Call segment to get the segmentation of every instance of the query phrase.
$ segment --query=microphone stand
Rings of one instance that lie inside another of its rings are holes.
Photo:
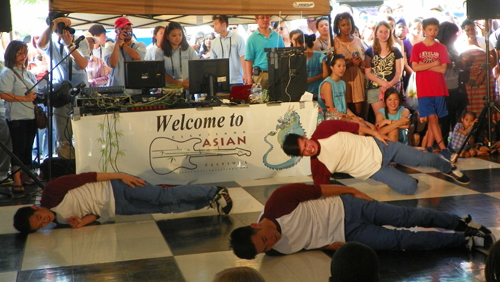
[[[76,42],[74,48],[54,66],[52,59],[50,61],[50,71],[47,71],[45,75],[34,85],[30,89],[26,91],[25,95],[30,93],[41,81],[46,80],[48,81],[48,88],[46,100],[46,104],[48,117],[48,127],[47,125],[48,133],[48,151],[47,168],[48,174],[47,178],[50,179],[52,178],[52,162],[53,140],[52,129],[53,113],[51,105],[51,100],[50,98],[53,93],[53,81],[52,83],[53,75],[53,71],[63,62],[75,51],[79,48],[79,42]],[[49,36],[50,56],[52,58],[53,47],[52,40],[52,36]],[[30,171],[29,175],[36,183],[35,177]],[[50,79],[48,78],[50,73]],[[43,190],[43,184],[41,187]]]

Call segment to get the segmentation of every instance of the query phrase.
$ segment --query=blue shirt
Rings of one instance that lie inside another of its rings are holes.
[[[253,61],[253,67],[259,66],[261,70],[268,71],[268,66],[267,55],[264,49],[267,48],[285,47],[282,37],[277,33],[272,30],[268,39],[265,35],[263,35],[257,28],[250,36],[247,40],[245,59],[247,61]]]
[[[54,82],[70,81],[73,86],[83,83],[88,84],[87,74],[85,69],[81,69],[70,55],[66,60],[59,65],[53,72],[53,78]],[[54,35],[52,41],[52,62],[53,66],[60,62],[68,53],[68,51],[64,44],[62,45],[57,42],[59,38],[57,35]],[[87,39],[79,42],[79,48],[75,52],[79,52],[82,56],[88,60],[90,59],[90,51]],[[72,59],[72,76],[70,80],[69,76],[69,63]],[[48,44],[46,49],[42,50],[48,56],[50,56],[50,49]]]
[[[36,78],[29,70],[22,71],[15,66],[14,69],[23,79],[26,85],[22,82],[12,70],[8,68],[3,69],[0,75],[0,93],[9,93],[18,96],[24,97],[26,91],[36,83]],[[5,106],[6,110],[5,115],[6,119],[11,121],[16,120],[25,120],[34,119],[34,106],[32,102],[9,102],[5,101]],[[36,89],[32,90],[36,92]]]
[[[320,83],[319,89],[321,89],[322,84],[326,82],[331,84],[332,86],[332,92],[333,104],[339,113],[347,114],[347,110],[345,98],[346,86],[344,81],[340,80],[336,83],[330,76],[326,78]],[[325,103],[321,96],[322,95],[318,95],[318,103],[324,113],[327,109]]]
[[[132,61],[132,59],[121,47],[120,49],[118,59],[118,61],[115,67],[111,69],[110,77],[109,86],[125,86],[125,68],[124,61]],[[145,56],[146,50],[146,45],[142,42],[133,42],[130,47],[138,52],[141,60],[143,60]],[[109,67],[110,58],[116,44],[110,44],[106,46],[103,55],[103,59]]]
[[[241,63],[241,57],[245,57],[245,48],[246,46],[244,41],[237,33],[229,32],[225,39],[220,36],[216,38],[212,41],[211,48],[210,59],[225,58],[229,58],[230,74],[230,84],[238,84],[243,83],[243,69]]]
[[[188,80],[189,76],[188,61],[198,59],[197,55],[193,48],[189,47],[185,50],[181,50],[180,46],[177,50],[172,50],[172,56],[168,57],[164,55],[163,49],[159,48],[156,51],[155,56],[155,60],[164,60],[165,72],[166,74],[177,80],[182,78],[184,80]],[[165,84],[168,85],[168,83]]]
[[[326,57],[323,53],[316,51],[314,51],[312,56],[311,58],[307,60],[307,77],[309,78],[314,77],[318,75],[323,73],[322,64],[322,63],[326,58]],[[322,81],[323,80],[317,80],[308,84],[308,92],[318,95],[319,93],[319,87]]]

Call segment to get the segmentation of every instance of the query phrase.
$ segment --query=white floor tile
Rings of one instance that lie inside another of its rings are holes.
[[[21,270],[48,268],[73,265],[73,242],[71,234],[72,229],[59,229],[57,230],[53,230],[41,232],[36,232],[29,235],[26,242],[24,255]]]
[[[311,182],[312,180],[311,176],[292,176],[288,177],[281,177],[269,178],[250,180],[245,180],[235,181],[239,184],[244,187],[251,186],[256,186],[273,184],[277,184],[298,183]]]
[[[4,272],[0,273],[0,281],[7,282],[15,282],[17,278],[17,271],[13,271],[15,272]]]
[[[491,169],[496,168],[500,168],[500,164],[498,163],[493,162],[480,159],[476,158],[459,158],[456,164],[459,169],[464,171],[468,170]],[[413,169],[424,173],[439,172],[437,169],[429,167],[416,167],[406,166]]]
[[[414,195],[406,195],[400,194],[392,190],[385,184],[369,179],[365,180],[351,179],[343,179],[339,181],[347,186],[353,187],[359,190],[378,201],[387,201],[426,198],[463,195],[478,194],[478,192],[463,187],[426,174],[413,174],[411,175],[419,180],[418,189]]]
[[[0,207],[0,222],[4,223],[0,225],[0,234],[8,234],[15,233],[19,232],[13,227],[13,217],[16,212],[19,208],[27,206],[32,206],[30,205],[24,205],[22,206],[16,205],[14,206],[6,206]]]

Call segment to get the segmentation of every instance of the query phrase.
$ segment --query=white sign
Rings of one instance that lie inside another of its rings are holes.
[[[311,135],[315,128],[317,111],[314,102],[298,102],[296,103],[268,104],[252,105],[248,107],[227,107],[180,109],[157,111],[107,114],[82,117],[72,122],[75,141],[77,173],[92,171],[124,172],[139,176],[153,183],[177,184],[223,182],[227,181],[310,174],[309,159],[286,156],[280,147],[287,133],[296,133],[302,135]]]

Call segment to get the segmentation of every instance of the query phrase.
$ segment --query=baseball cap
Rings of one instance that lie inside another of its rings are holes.
[[[102,25],[96,24],[90,27],[88,31],[91,35],[99,35],[106,32],[105,28]]]
[[[119,18],[115,21],[114,26],[115,28],[119,28],[121,29],[127,25],[132,25],[132,24],[128,19],[124,17],[121,17]]]
[[[439,12],[443,12],[444,10],[441,5],[437,5],[437,6],[431,8],[430,10],[434,10]]]

